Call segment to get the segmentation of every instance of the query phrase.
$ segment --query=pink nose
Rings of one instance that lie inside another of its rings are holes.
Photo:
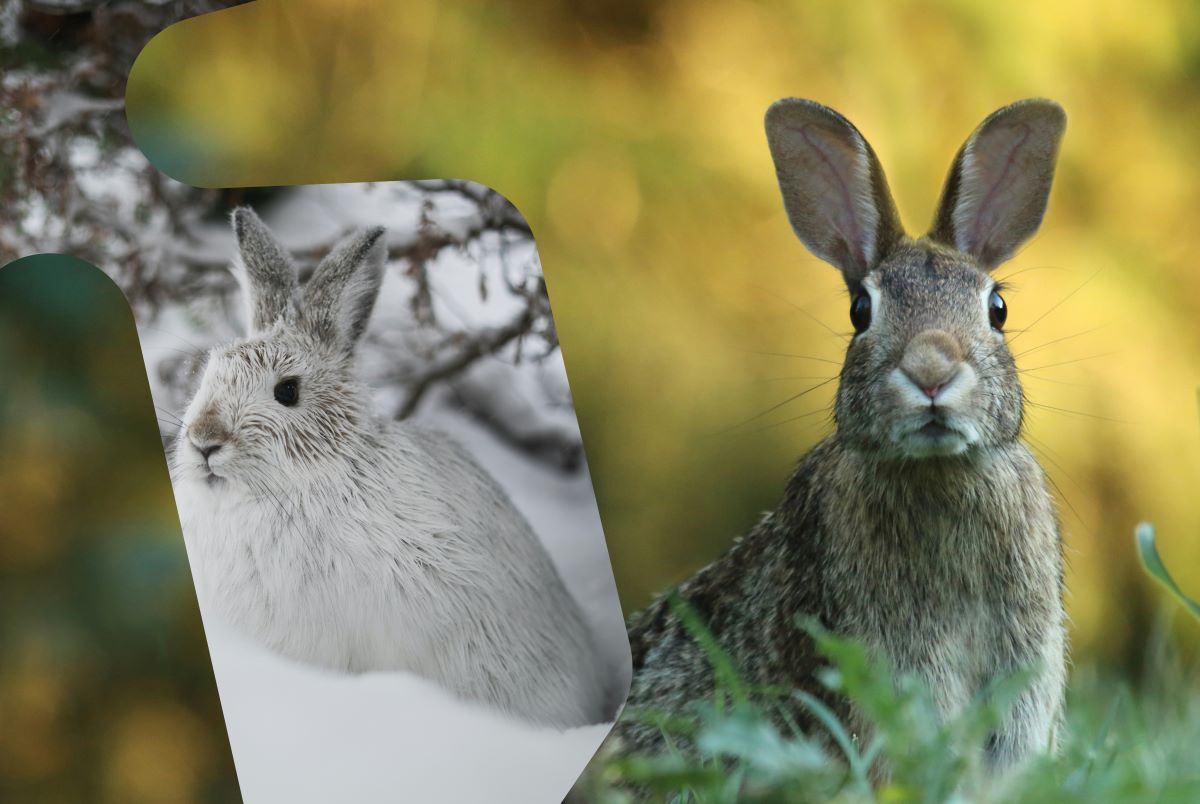
[[[954,380],[962,365],[963,353],[960,344],[946,332],[938,330],[926,330],[913,337],[907,345],[899,367],[903,374],[932,401],[936,399],[937,394]]]

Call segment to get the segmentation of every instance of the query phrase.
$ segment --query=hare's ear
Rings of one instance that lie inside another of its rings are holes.
[[[234,209],[232,220],[240,256],[235,262],[235,273],[242,285],[248,301],[250,330],[254,332],[263,331],[280,319],[291,322],[295,317],[294,297],[297,285],[296,270],[291,259],[253,210],[247,207]]]
[[[855,285],[883,259],[904,233],[881,167],[868,143],[851,123],[834,111],[812,101],[785,97],[771,105],[765,116],[766,132],[789,220],[798,237],[812,253],[842,270],[848,284]]]
[[[974,256],[983,268],[990,269],[1007,259],[1038,229],[1045,211],[1055,169],[1059,145],[1066,123],[1065,113],[1059,105],[1049,100],[1029,99],[1005,107],[988,116],[969,138],[956,156],[945,185],[930,238]]]
[[[352,235],[343,240],[320,262],[302,291],[301,314],[304,323],[320,338],[338,346],[348,353],[352,352],[357,341],[364,331],[381,285],[386,257],[386,246],[383,227],[376,227]]]

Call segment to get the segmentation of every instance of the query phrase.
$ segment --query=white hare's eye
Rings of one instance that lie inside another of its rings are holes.
[[[295,405],[299,400],[299,380],[296,378],[288,378],[279,382],[274,389],[274,399],[283,405],[290,407]]]

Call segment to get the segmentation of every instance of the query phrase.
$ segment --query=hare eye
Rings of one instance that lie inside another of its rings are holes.
[[[988,307],[989,320],[992,328],[998,331],[1002,331],[1004,325],[1007,317],[1007,307],[1005,302],[1001,295],[994,289],[989,296]]]
[[[295,378],[289,378],[279,382],[274,389],[274,397],[276,401],[285,406],[293,406],[299,401],[299,381]]]
[[[856,335],[864,332],[869,326],[871,322],[872,303],[870,295],[864,291],[859,291],[852,301],[850,312],[851,321],[855,329]]]

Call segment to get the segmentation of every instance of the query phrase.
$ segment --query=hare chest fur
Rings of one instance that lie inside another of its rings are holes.
[[[819,508],[815,550],[824,568],[824,584],[841,599],[825,604],[830,627],[862,640],[876,655],[888,659],[898,672],[915,674],[925,682],[944,718],[956,716],[998,676],[1036,667],[1038,673],[1006,730],[999,731],[988,747],[990,760],[1002,765],[1051,746],[1065,686],[1065,616],[1061,604],[1062,567],[1056,516],[1039,466],[1023,446],[1016,444],[979,458],[920,464],[882,463],[847,449],[814,471],[815,482],[840,493],[812,500]]]
[[[411,424],[380,420],[370,413],[369,393],[354,380],[353,350],[378,292],[384,258],[380,229],[353,237],[334,248],[299,294],[293,264],[253,213],[244,209],[234,213],[251,313],[251,336],[212,350],[173,454],[173,483],[202,609],[287,657],[339,671],[408,671],[435,682],[457,695],[539,723],[563,727],[608,720],[613,707],[605,669],[585,618],[530,525],[497,483],[451,437]]]
[[[757,685],[798,687],[824,697],[861,734],[869,725],[817,680],[822,660],[796,621],[814,617],[836,633],[858,639],[876,656],[925,681],[943,718],[951,718],[1001,676],[1033,669],[1033,679],[981,750],[990,768],[1003,769],[1054,747],[1066,679],[1062,552],[1056,512],[1042,470],[1021,441],[1024,395],[1006,334],[1007,307],[1002,285],[989,274],[1037,230],[1046,207],[1065,116],[1056,103],[1024,100],[989,115],[968,139],[953,162],[931,230],[920,239],[906,236],[876,156],[859,131],[838,113],[810,101],[784,98],[766,112],[767,136],[789,221],[809,251],[840,269],[849,293],[852,326],[834,406],[836,431],[803,457],[779,506],[724,555],[678,587],[679,598],[699,616],[742,674]],[[704,653],[664,598],[630,620],[634,668],[630,705],[678,714],[713,694],[713,677]],[[662,743],[658,734],[634,723],[622,723],[617,733],[625,744],[647,749]],[[808,712],[797,706],[795,718],[804,723]]]

